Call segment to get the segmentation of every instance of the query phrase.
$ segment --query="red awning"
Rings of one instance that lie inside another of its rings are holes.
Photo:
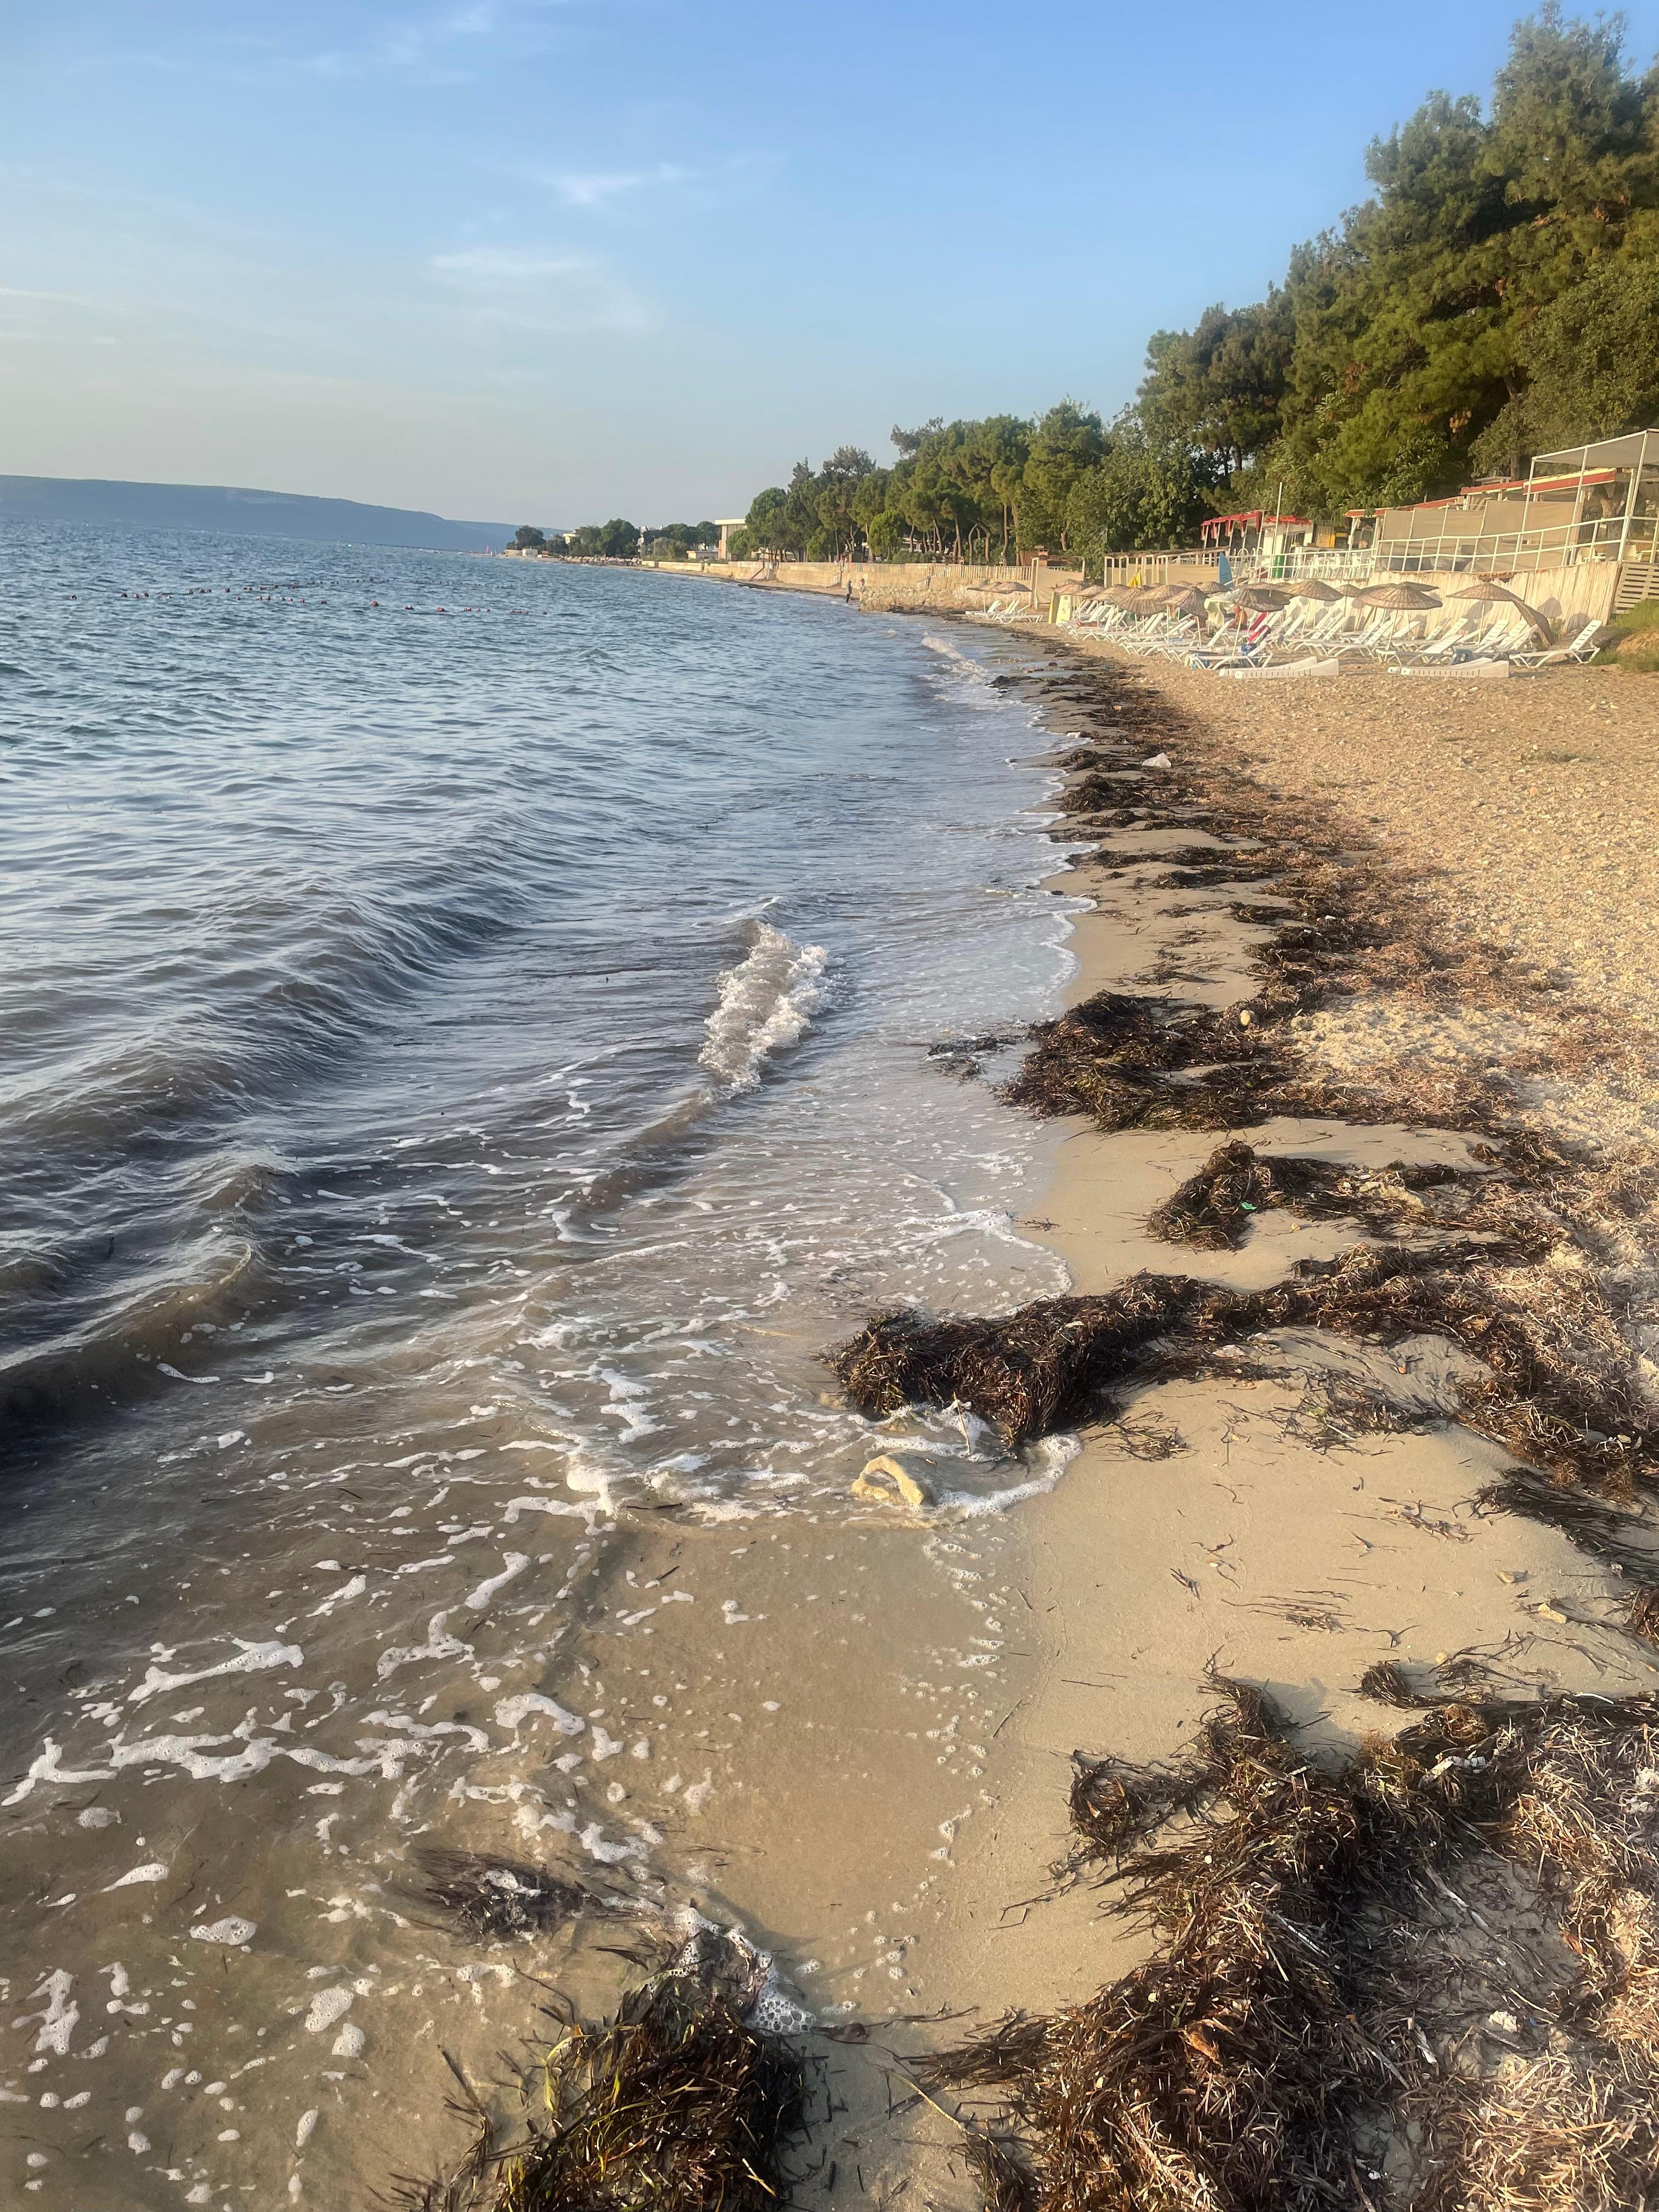
[[[1200,536],[1235,527],[1261,527],[1269,525],[1275,527],[1310,527],[1309,519],[1289,514],[1270,516],[1259,510],[1210,518],[1201,525]]]

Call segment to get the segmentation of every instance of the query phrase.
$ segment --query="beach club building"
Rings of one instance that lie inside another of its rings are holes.
[[[1604,620],[1659,592],[1659,427],[1534,457],[1525,477],[1484,479],[1443,499],[1349,512],[1346,536],[1319,531],[1298,517],[1254,513],[1214,518],[1203,526],[1202,564],[1218,566],[1224,555],[1234,576],[1247,581],[1291,581],[1313,576],[1340,583],[1398,574],[1450,580],[1480,575],[1524,583],[1529,603]]]

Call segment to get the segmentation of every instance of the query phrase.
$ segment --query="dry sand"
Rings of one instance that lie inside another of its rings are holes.
[[[1300,685],[1231,680],[1078,641],[1078,648],[1125,665],[1200,728],[1206,750],[1267,789],[1322,801],[1361,838],[1381,848],[1405,885],[1414,884],[1446,932],[1512,945],[1541,975],[1589,1001],[1613,1003],[1653,1029],[1659,1022],[1659,681],[1611,668],[1551,671],[1504,683],[1407,680],[1376,670]]]

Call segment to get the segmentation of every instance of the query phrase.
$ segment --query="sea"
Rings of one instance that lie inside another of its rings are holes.
[[[615,1790],[578,1800],[565,1772],[607,1741],[572,1671],[585,1607],[618,1604],[607,1550],[638,1525],[836,1531],[873,1439],[822,1364],[826,1347],[895,1306],[990,1311],[1066,1288],[1063,1267],[1032,1232],[1049,1139],[996,1097],[1027,1023],[1056,1010],[1073,966],[1043,754],[1018,643],[985,629],[645,572],[242,538],[24,527],[0,543],[0,1417],[6,1533],[0,1570],[0,2200],[87,2211],[333,2202],[311,2160],[319,2114],[395,2111],[406,2057],[376,1993],[411,1981],[435,1941],[398,1886],[423,1836],[455,1840],[476,1806],[620,1879],[672,1860],[674,1842]],[[1013,1460],[969,1419],[913,1421],[943,1521],[1000,1514],[1064,1475],[1063,1443]]]

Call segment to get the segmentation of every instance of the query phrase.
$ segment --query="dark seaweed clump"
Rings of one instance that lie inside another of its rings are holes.
[[[1095,1412],[1109,1382],[1131,1370],[1139,1353],[1185,1318],[1197,1287],[1183,1278],[1142,1273],[1105,1297],[1073,1297],[1041,1302],[1001,1317],[930,1319],[911,1309],[874,1318],[857,1337],[834,1349],[827,1357],[856,1407],[878,1417],[914,1403],[964,1404],[1017,1443],[1072,1425]]]
[[[1106,1869],[1117,1910],[1145,1919],[1157,1940],[1154,1955],[1080,2006],[1042,2019],[1012,2016],[960,2048],[917,2062],[920,2074],[940,2089],[995,2094],[1005,2106],[993,2205],[1000,2212],[1311,2212],[1322,2206],[1458,2212],[1613,2212],[1645,2203],[1659,2164],[1659,1870],[1649,1804],[1659,1701],[1560,1698],[1540,1705],[1443,1704],[1332,1773],[1301,1753],[1268,1698],[1246,1685],[1219,1681],[1225,1697],[1184,1762],[1167,1769],[1079,1758],[1071,1804],[1080,1860]],[[1501,1936],[1471,1899],[1528,1900],[1525,1935]]]
[[[1300,1261],[1279,1285],[1246,1293],[1193,1278],[1139,1273],[1108,1293],[1036,1302],[1002,1317],[936,1319],[914,1308],[881,1316],[826,1356],[854,1405],[878,1418],[912,1403],[963,1405],[999,1430],[1012,1446],[1114,1410],[1111,1392],[1123,1384],[1208,1371],[1218,1349],[1267,1331],[1301,1327],[1385,1345],[1412,1336],[1444,1336],[1482,1364],[1486,1373],[1458,1387],[1458,1417],[1556,1480],[1624,1498],[1659,1481],[1659,1432],[1651,1426],[1642,1382],[1605,1296],[1583,1270],[1540,1269],[1525,1288],[1500,1279],[1490,1244],[1459,1237],[1429,1248],[1357,1246],[1332,1261]]]
[[[1218,1146],[1199,1171],[1148,1216],[1148,1231],[1163,1241],[1218,1251],[1237,1246],[1256,1213],[1284,1207],[1305,1218],[1348,1218],[1374,1235],[1394,1235],[1402,1227],[1431,1227],[1438,1218],[1425,1204],[1421,1194],[1478,1187],[1488,1179],[1482,1174],[1437,1164],[1414,1166],[1398,1161],[1380,1170],[1360,1170],[1303,1156],[1265,1158],[1240,1139]],[[1516,1249],[1512,1223],[1506,1222],[1510,1250]],[[1458,1225],[1476,1225],[1465,1211]]]
[[[433,2183],[403,2185],[402,2202],[413,2212],[770,2212],[788,2193],[781,2153],[804,2119],[807,2081],[804,2062],[783,2039],[759,2029],[747,2015],[744,1996],[700,1966],[678,1964],[626,1995],[614,2019],[596,2027],[569,2026],[523,2080],[520,2127],[502,2141],[477,2094],[461,2081],[476,2130],[472,2149],[457,2172]]]
[[[1009,1102],[1047,1117],[1082,1111],[1107,1132],[1133,1127],[1234,1128],[1266,1120],[1273,1109],[1261,1102],[1265,1093],[1289,1073],[1269,1033],[1274,1021],[1296,1010],[1293,993],[1276,1001],[1267,994],[1224,1012],[1184,1005],[1181,1002],[1103,990],[1033,1030],[1034,1046],[1001,1095]]]

